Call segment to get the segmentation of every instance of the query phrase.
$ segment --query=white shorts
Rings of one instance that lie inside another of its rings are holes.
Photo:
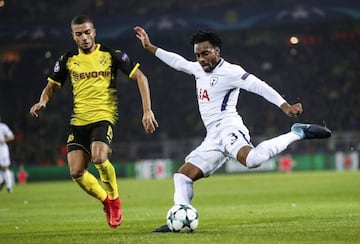
[[[212,174],[216,171],[230,158],[236,159],[239,149],[245,146],[253,146],[250,141],[249,131],[242,121],[241,117],[224,118],[222,121],[214,123],[211,126],[207,127],[207,135],[201,144],[185,158],[185,162],[188,162],[200,168],[204,175],[204,176],[208,176]]]
[[[9,167],[10,165],[10,157],[6,157],[0,156],[0,167]]]
[[[7,167],[9,166],[11,161],[10,160],[10,156],[8,147],[1,146],[0,149],[0,167]]]

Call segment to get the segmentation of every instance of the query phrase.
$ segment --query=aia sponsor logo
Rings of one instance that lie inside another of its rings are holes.
[[[210,99],[207,89],[199,88],[197,88],[197,94],[198,100],[205,100],[210,101]]]

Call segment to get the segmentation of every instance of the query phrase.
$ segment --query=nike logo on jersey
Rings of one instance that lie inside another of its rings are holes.
[[[247,71],[246,73],[244,73],[241,77],[242,80],[244,80],[250,75]]]

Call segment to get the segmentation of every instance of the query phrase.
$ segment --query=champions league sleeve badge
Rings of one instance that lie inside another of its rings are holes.
[[[57,61],[54,66],[54,71],[53,69],[54,73],[56,73],[60,71],[60,65],[59,61]]]

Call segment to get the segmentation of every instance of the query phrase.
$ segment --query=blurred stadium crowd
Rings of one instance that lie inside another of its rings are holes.
[[[93,0],[79,0],[75,1],[67,0],[54,0],[50,1],[44,0],[33,1],[21,0],[13,0],[11,1],[1,0],[5,2],[9,11],[4,12],[3,16],[11,20],[17,21],[20,14],[25,21],[40,20],[48,20],[50,16],[53,18],[62,19],[66,16],[72,16],[80,13],[87,13],[90,15],[94,15],[115,16],[125,14],[144,15],[155,12],[165,12],[170,11],[172,12],[180,10],[195,11],[210,7],[221,7],[235,4],[244,7],[265,2],[262,0],[210,0],[205,1],[197,0],[184,0],[180,1],[170,0],[165,1],[159,0],[153,0],[150,2],[146,0],[131,1]],[[271,0],[270,3],[294,3],[294,0]],[[17,15],[13,15],[15,11]]]
[[[258,25],[254,28],[229,28],[215,29],[223,38],[222,56],[228,61],[240,64],[245,69],[267,82],[285,96],[290,103],[301,102],[304,107],[304,114],[297,121],[325,124],[335,132],[355,132],[360,130],[360,81],[360,22],[359,18],[346,18],[327,21],[309,22],[302,22],[271,28]],[[56,41],[46,41],[46,36],[39,41],[22,41],[17,43],[12,40],[0,39],[0,112],[4,121],[12,128],[16,135],[16,142],[11,145],[14,162],[41,164],[54,163],[59,154],[63,155],[72,103],[69,84],[58,93],[40,117],[36,119],[29,116],[28,111],[31,105],[37,101],[56,60],[65,50],[75,47],[69,35],[63,39]],[[143,50],[133,34],[111,39],[96,39],[112,47],[122,49],[141,64],[141,69],[149,78],[154,111],[161,127],[153,135],[145,135],[141,125],[142,110],[136,84],[122,75],[118,78],[120,119],[116,127],[115,141],[125,143],[180,139],[202,138],[205,133],[197,108],[194,82],[192,77],[171,69]],[[25,20],[35,23],[58,19],[68,28],[72,16],[81,13],[87,13],[99,19],[124,13],[144,16],[156,12],[166,12],[171,17],[171,11],[180,11],[186,9],[201,18],[202,8],[225,8],[254,6],[264,1],[235,1],[227,0],[191,1],[129,1],[84,0],[78,1],[6,1],[9,10],[0,8],[1,19],[17,25],[18,13]],[[242,91],[239,100],[239,111],[253,136],[273,136],[287,131],[294,121],[288,118],[277,108],[256,96]],[[170,30],[149,32],[154,43],[194,60],[190,43],[191,33],[195,30],[190,28],[180,32],[170,28]],[[297,1],[285,0],[272,0],[273,4],[292,4]],[[101,38],[101,27],[96,30]]]

